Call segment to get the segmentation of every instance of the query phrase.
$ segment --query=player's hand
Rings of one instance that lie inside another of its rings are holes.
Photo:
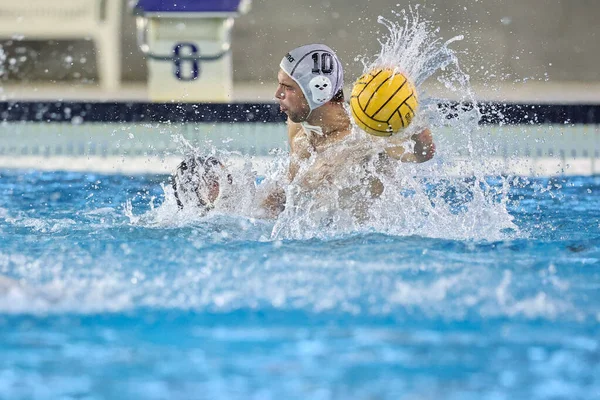
[[[417,162],[424,162],[432,159],[435,153],[435,145],[431,132],[428,128],[426,128],[418,134],[413,135],[411,138],[415,143],[414,148],[414,152]]]

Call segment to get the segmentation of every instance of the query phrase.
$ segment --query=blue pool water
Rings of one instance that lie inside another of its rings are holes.
[[[421,399],[600,399],[600,177],[573,177],[511,181],[508,209],[520,231],[499,242],[482,239],[458,240],[420,236],[393,236],[375,232],[302,240],[270,240],[273,223],[228,215],[211,216],[189,224],[136,224],[126,215],[127,201],[138,216],[162,202],[164,176],[114,176],[77,173],[0,171],[0,284],[0,399]],[[500,180],[489,179],[491,185],[500,185]]]

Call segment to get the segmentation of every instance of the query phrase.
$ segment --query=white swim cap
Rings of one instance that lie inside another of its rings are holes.
[[[339,59],[333,50],[326,45],[318,44],[313,44],[300,47],[291,51],[284,56],[280,64],[281,69],[285,72],[300,86],[309,105],[311,111],[331,100],[343,86],[343,68]]]

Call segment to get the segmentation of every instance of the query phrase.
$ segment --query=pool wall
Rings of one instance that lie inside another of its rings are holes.
[[[30,168],[44,170],[68,170],[122,173],[171,173],[186,150],[185,141],[201,151],[228,151],[234,164],[248,158],[261,173],[277,151],[287,150],[287,136],[284,120],[274,104],[207,104],[95,103],[30,102],[10,103],[0,103],[3,128],[0,132],[0,168]],[[437,129],[434,133],[438,144],[438,160],[451,166],[457,175],[470,174],[473,168],[495,165],[493,172],[523,175],[591,175],[600,173],[600,105],[537,105],[486,103],[479,105],[482,115],[480,126],[470,135],[448,128]],[[440,107],[462,107],[466,105],[440,103]],[[473,149],[474,144],[476,149],[485,148],[485,153]]]

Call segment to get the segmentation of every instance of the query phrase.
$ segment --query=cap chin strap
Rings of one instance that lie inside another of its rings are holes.
[[[302,127],[304,132],[309,140],[313,135],[320,136],[324,136],[323,128],[321,126],[311,125],[305,121],[300,123],[301,127]]]

